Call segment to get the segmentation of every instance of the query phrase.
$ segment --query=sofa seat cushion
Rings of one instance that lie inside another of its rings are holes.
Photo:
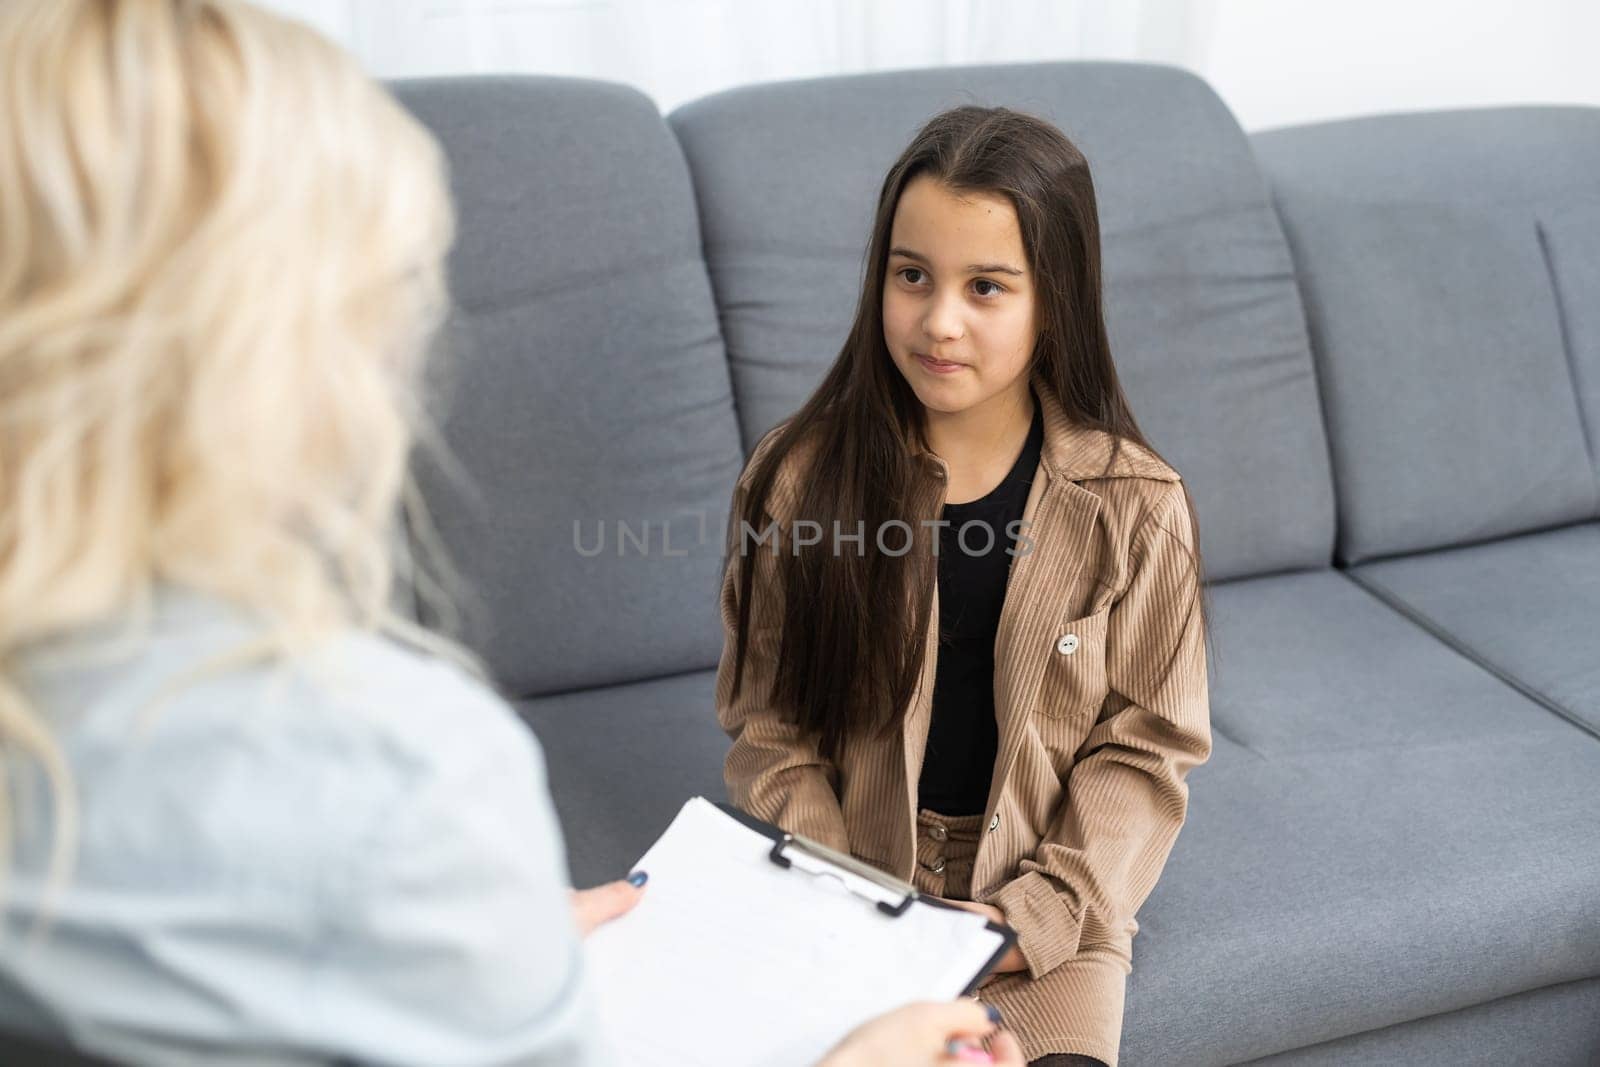
[[[1123,1054],[1127,1062],[1238,1062],[1458,1009],[1545,986],[1600,975],[1600,743],[1446,646],[1335,571],[1257,578],[1214,587],[1213,757],[1190,774],[1190,813],[1163,876],[1138,916]]]
[[[1600,522],[1588,522],[1460,548],[1374,562],[1351,570],[1353,577],[1417,622],[1552,710],[1586,727],[1600,737]]]

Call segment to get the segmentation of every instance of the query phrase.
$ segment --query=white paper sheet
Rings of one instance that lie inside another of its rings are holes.
[[[636,866],[649,872],[648,888],[633,911],[593,932],[584,944],[602,1027],[624,1066],[674,1067],[810,1067],[847,1032],[871,1017],[914,1000],[956,998],[1005,941],[981,915],[916,902],[897,918],[880,912],[873,901],[893,895],[851,874],[837,877],[802,870],[825,866],[798,852],[789,870],[771,862],[772,840],[699,797],[690,799]],[[850,887],[878,894],[874,899],[857,895]]]

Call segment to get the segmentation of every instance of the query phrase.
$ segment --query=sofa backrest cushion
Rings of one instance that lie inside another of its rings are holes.
[[[712,667],[722,646],[716,606],[723,522],[743,459],[723,347],[700,244],[693,194],[680,148],[650,98],[623,86],[575,79],[507,76],[397,82],[399,98],[439,137],[449,158],[460,230],[450,267],[456,310],[435,365],[442,434],[454,466],[419,455],[417,470],[435,525],[470,594],[464,632],[511,695],[525,696]]]
[[[1302,285],[1327,419],[1339,504],[1338,559],[1347,563],[1478,541],[1595,517],[1600,507],[1593,448],[1600,410],[1600,107],[1510,107],[1363,117],[1258,133],[1252,138],[1285,225]]]

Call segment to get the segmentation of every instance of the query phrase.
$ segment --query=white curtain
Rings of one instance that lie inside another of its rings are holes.
[[[1195,71],[1221,95],[1247,130],[1373,112],[1520,103],[1600,104],[1600,64],[1593,59],[1600,33],[1600,4],[1593,0],[1522,0],[1517,4],[1463,4],[1458,0],[1341,0],[977,0],[258,0],[316,23],[352,50],[379,76],[504,72],[560,74],[625,82],[647,92],[663,110],[720,89],[763,81],[913,67],[1069,59],[1115,59],[1166,63]]]
[[[666,0],[266,0],[272,6],[311,21],[352,49],[375,75],[384,77],[493,72],[562,74],[626,82],[648,93],[663,111],[716,90],[755,82],[887,69],[1077,58],[1140,59],[1203,69],[1215,3],[1190,0]]]

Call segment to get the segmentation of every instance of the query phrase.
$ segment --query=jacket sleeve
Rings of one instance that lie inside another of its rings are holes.
[[[784,721],[767,702],[775,673],[784,611],[783,591],[778,579],[778,558],[771,545],[738,535],[744,497],[742,486],[734,494],[732,552],[749,551],[756,561],[748,636],[749,648],[737,697],[732,695],[739,605],[736,567],[727,567],[720,596],[724,643],[715,686],[715,701],[719,723],[734,741],[725,761],[724,778],[730,802],[748,813],[843,852],[848,852],[848,837],[836,790],[838,770],[819,756],[815,741],[801,737],[797,725]]]
[[[1032,858],[1021,861],[1017,876],[989,898],[1018,933],[1018,946],[1033,979],[1041,977],[1088,945],[1104,941],[1129,922],[1153,890],[1188,812],[1186,773],[1209,758],[1211,746],[1207,668],[1198,600],[1200,588],[1189,552],[1195,544],[1181,482],[1172,482],[1135,533],[1129,555],[1130,580],[1108,615],[1106,649],[1108,696],[1068,776],[1065,798]]]

